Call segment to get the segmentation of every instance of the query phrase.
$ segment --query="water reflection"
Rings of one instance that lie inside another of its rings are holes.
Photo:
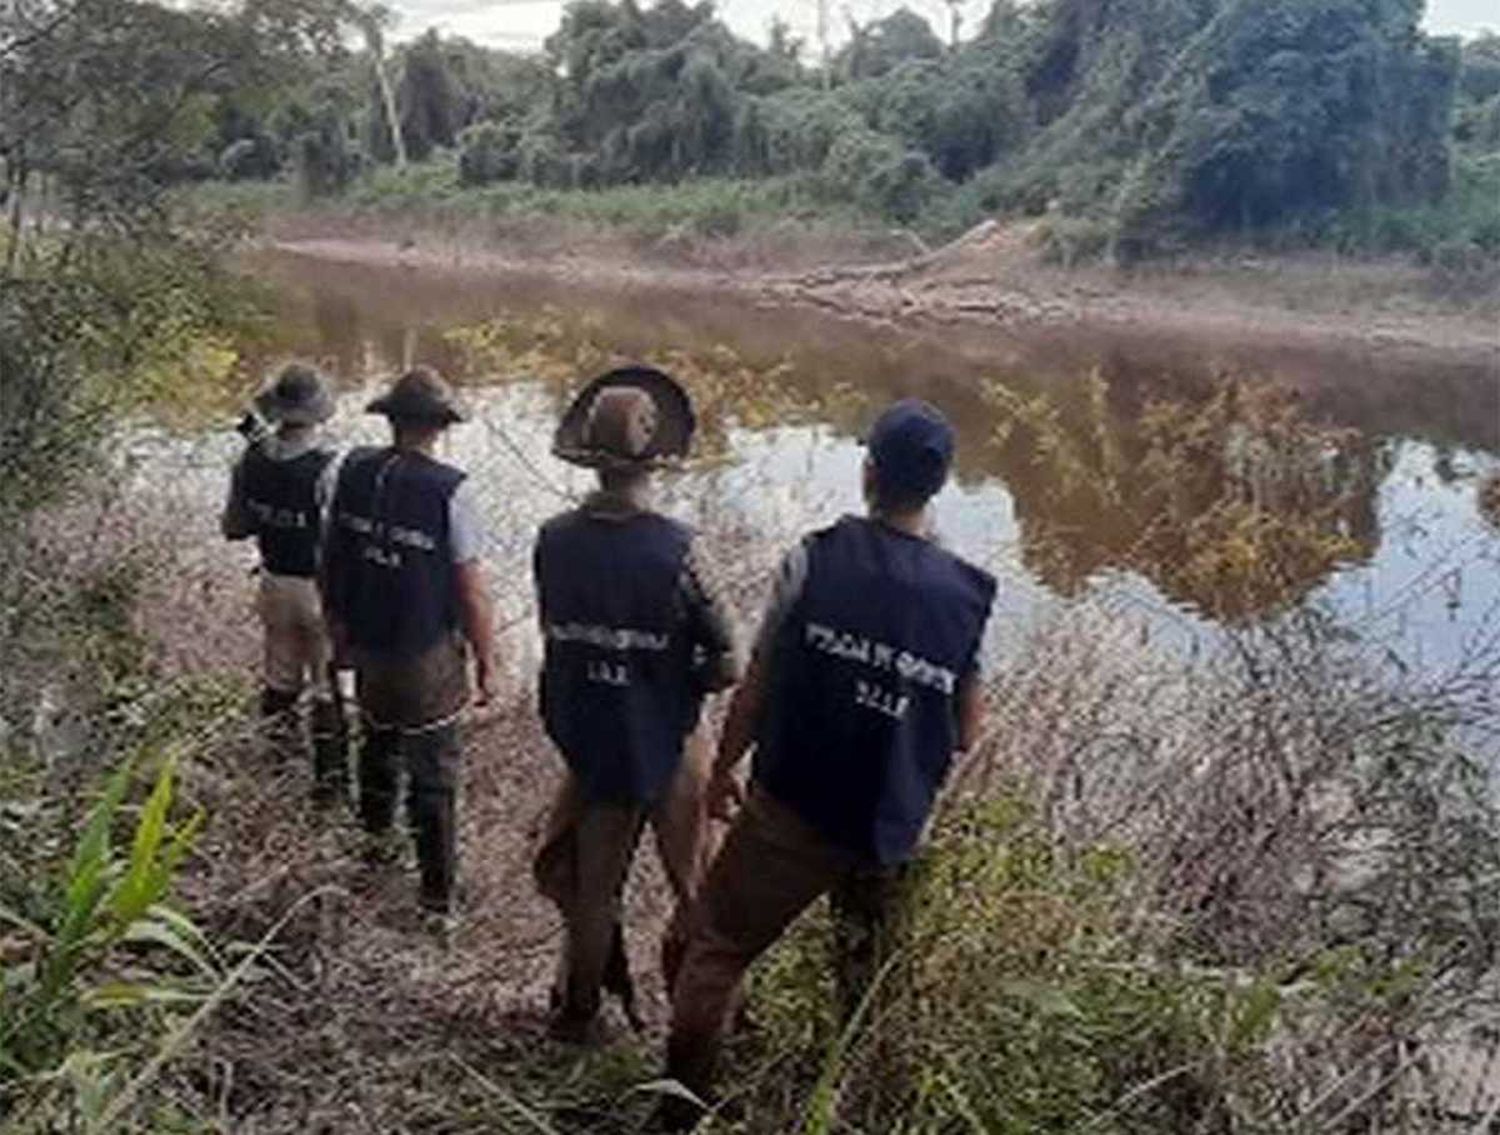
[[[1373,616],[1386,610],[1385,593],[1417,596],[1412,558],[1464,578],[1456,610],[1436,572],[1419,621],[1425,649],[1454,649],[1496,601],[1495,541],[1478,522],[1476,487],[1500,452],[1500,395],[1491,375],[1470,366],[1416,372],[1398,356],[1334,355],[1220,343],[1184,343],[1051,332],[1027,339],[965,327],[935,332],[869,327],[801,309],[764,309],[718,296],[635,289],[593,290],[522,277],[483,281],[281,258],[259,265],[282,296],[281,349],[318,356],[351,387],[415,361],[430,362],[473,383],[528,381],[524,398],[506,399],[500,433],[465,455],[504,497],[580,487],[544,453],[553,415],[579,379],[622,357],[649,359],[686,377],[701,410],[705,453],[725,467],[700,471],[679,485],[678,507],[759,528],[773,542],[856,503],[857,435],[882,401],[917,392],[943,405],[961,433],[958,483],[937,509],[946,537],[963,551],[1069,596],[1104,575],[1130,574],[1160,604],[1236,622],[1315,597]]]
[[[1296,396],[1280,387],[1201,378],[1192,389],[1147,390],[1136,371],[1116,360],[1081,379],[1034,395],[997,385],[999,471],[1016,503],[1023,561],[1029,570],[1065,595],[1079,592],[1101,569],[1124,568],[1139,572],[1172,599],[1223,619],[1244,619],[1301,601],[1337,567],[1370,561],[1380,543],[1375,493],[1390,467],[1387,447],[1353,431],[1316,426],[1305,418]]]

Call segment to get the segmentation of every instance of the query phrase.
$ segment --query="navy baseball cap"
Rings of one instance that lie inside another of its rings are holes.
[[[955,435],[952,426],[939,410],[925,401],[909,398],[894,403],[879,416],[866,437],[868,453],[883,487],[892,491],[925,499],[936,494],[946,482],[954,453]]]

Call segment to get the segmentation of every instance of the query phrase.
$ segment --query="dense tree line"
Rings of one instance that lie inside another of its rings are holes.
[[[464,185],[509,182],[580,188],[716,176],[797,178],[816,194],[906,221],[948,204],[968,217],[996,212],[1052,215],[1090,224],[1120,251],[1156,249],[1182,236],[1323,223],[1328,217],[1441,201],[1454,178],[1454,158],[1500,151],[1500,38],[1483,36],[1464,45],[1421,32],[1422,0],[999,0],[970,38],[944,42],[923,17],[903,8],[881,20],[851,25],[845,44],[825,67],[808,65],[801,42],[778,24],[763,47],[732,34],[707,1],[572,0],[541,54],[524,57],[429,33],[392,50],[386,11],[347,0],[261,0],[246,12],[318,14],[329,35],[278,40],[279,82],[232,67],[200,94],[196,145],[182,145],[157,176],[255,178],[294,173],[310,194],[335,194],[363,168],[433,159],[452,161]],[[177,27],[157,38],[162,60],[136,59],[144,71],[190,67],[197,40],[222,31],[223,16],[130,2],[108,6]]]
[[[946,45],[922,17],[904,8],[868,25],[856,25],[826,70],[806,65],[801,44],[777,26],[765,48],[733,36],[707,3],[574,0],[539,60],[506,56],[428,34],[405,50],[400,96],[402,128],[414,153],[455,145],[460,176],[467,185],[516,180],[547,186],[582,187],[720,176],[796,175],[829,197],[849,199],[897,219],[911,219],[937,199],[959,194],[977,211],[1049,213],[1092,219],[1123,250],[1156,248],[1180,234],[1240,231],[1353,211],[1437,201],[1449,190],[1455,144],[1475,152],[1500,149],[1500,55],[1494,36],[1461,44],[1423,34],[1419,0],[997,0],[972,39]]]

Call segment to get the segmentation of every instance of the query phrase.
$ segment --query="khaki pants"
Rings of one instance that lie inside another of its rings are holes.
[[[261,572],[257,607],[264,631],[263,681],[267,689],[285,695],[296,695],[306,688],[312,689],[316,701],[332,700],[329,672],[331,653],[316,583],[313,579]]]
[[[747,969],[820,895],[829,894],[833,909],[839,1009],[845,1021],[852,1015],[900,938],[906,874],[904,867],[873,867],[831,844],[791,810],[754,785],[746,805],[734,823],[705,880],[690,919],[688,945],[672,991],[673,1014],[668,1053],[668,1073],[699,1094],[707,1095],[721,1043],[741,998],[741,985]]]
[[[604,986],[619,994],[633,1012],[631,988],[623,951],[622,904],[624,886],[643,830],[649,824],[677,907],[661,944],[661,965],[669,989],[676,975],[685,942],[685,917],[696,894],[711,852],[704,796],[711,757],[707,738],[700,730],[686,740],[683,759],[664,799],[654,807],[586,802],[569,775],[555,800],[533,870],[539,891],[557,905],[565,922],[565,943],[558,988],[564,1014],[578,1020],[590,1019],[598,1011]]]

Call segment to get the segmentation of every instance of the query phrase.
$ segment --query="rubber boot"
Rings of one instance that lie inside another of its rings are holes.
[[[359,752],[358,770],[360,818],[365,831],[372,836],[382,836],[390,830],[394,822],[399,776],[397,765],[400,751],[400,735],[394,730],[369,729]]]
[[[720,1045],[715,1039],[685,1036],[674,1032],[668,1039],[666,1078],[677,1081],[701,1101],[708,1102],[718,1060]],[[652,1116],[648,1130],[663,1132],[684,1132],[693,1130],[706,1115],[706,1107],[682,1096],[666,1095],[661,1100]]]
[[[301,720],[298,711],[300,691],[285,691],[267,687],[262,690],[261,709],[265,733],[272,756],[282,762],[288,762],[297,758],[302,742]]]
[[[452,913],[458,859],[456,809],[457,776],[460,751],[456,726],[448,726],[408,734],[402,738],[409,775],[409,812],[413,824],[421,879],[420,898],[423,908],[429,913],[448,915]]]
[[[635,984],[631,973],[623,936],[623,928],[621,922],[616,922],[611,940],[610,951],[603,977],[603,989],[618,998],[623,1012],[633,1032],[638,1034],[645,1031],[646,1025],[639,1011]]]
[[[349,798],[348,739],[346,722],[338,704],[330,700],[318,700],[313,703],[311,715],[314,784],[313,799],[319,808],[330,808],[347,803]]]

